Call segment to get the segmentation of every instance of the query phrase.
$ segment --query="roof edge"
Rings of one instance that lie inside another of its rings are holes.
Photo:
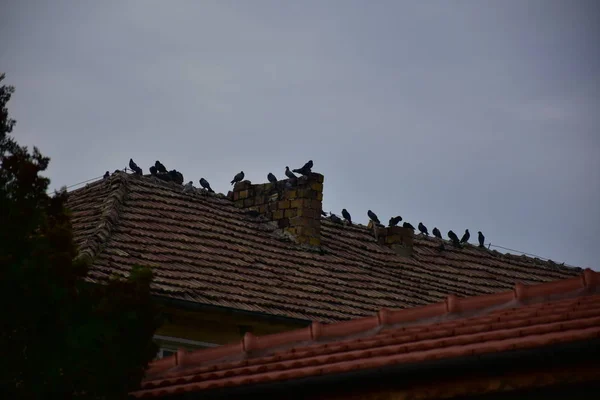
[[[600,273],[587,268],[583,273],[576,277],[534,285],[516,284],[513,290],[494,294],[460,298],[451,294],[443,302],[413,308],[396,310],[382,309],[376,315],[328,324],[313,322],[309,327],[257,337],[248,331],[241,341],[213,348],[187,352],[181,349],[175,355],[150,363],[147,376],[158,374],[168,374],[171,368],[176,375],[179,369],[214,362],[241,354],[255,353],[268,350],[277,350],[297,344],[313,344],[342,339],[350,339],[387,328],[395,328],[447,321],[460,318],[470,317],[505,308],[513,308],[594,293],[600,290]]]
[[[106,184],[110,185],[109,193],[103,201],[101,207],[102,210],[100,220],[93,233],[80,246],[77,258],[86,258],[93,260],[102,250],[118,224],[123,204],[128,196],[129,190],[127,183],[129,178],[125,172],[118,171],[113,174],[106,180]]]

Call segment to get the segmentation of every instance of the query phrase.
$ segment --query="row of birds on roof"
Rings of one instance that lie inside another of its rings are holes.
[[[466,229],[461,239],[451,230],[447,233],[448,237],[454,246],[458,247],[469,242],[470,237],[470,233],[468,229]],[[382,225],[377,215],[372,211],[368,209],[367,214],[369,219],[373,224]],[[402,220],[401,216],[390,217],[388,224],[389,227],[397,226]],[[350,213],[344,208],[341,212],[343,219],[350,225],[352,225],[352,219]],[[418,229],[422,235],[429,236],[428,228],[421,222],[418,223]],[[330,212],[329,218],[333,223],[342,224],[344,223],[342,219],[336,215]],[[479,247],[484,247],[485,237],[480,230],[478,232],[478,237]],[[432,232],[433,236],[439,239],[443,239],[440,230],[435,226]],[[404,222],[402,226],[408,229],[415,230],[414,226],[408,222]],[[327,216],[327,213],[322,212],[322,216]]]
[[[176,170],[168,170],[158,159],[154,165],[149,168],[151,175],[159,179],[166,181],[171,181],[182,185],[184,181],[183,175]],[[303,176],[308,176],[312,172],[313,162],[314,161],[310,160],[300,168],[291,170],[287,165],[285,169],[285,175],[292,182],[298,179],[297,173]],[[468,243],[470,236],[468,228],[460,239],[451,229],[447,234],[454,246],[458,247],[462,244]],[[135,174],[144,175],[142,170],[130,157],[129,167]],[[205,178],[201,178],[199,181],[201,187],[213,194],[214,192],[209,183]],[[379,218],[374,212],[368,210],[367,215],[374,224],[381,225]],[[389,219],[389,227],[397,226],[402,220],[402,216],[396,216]],[[344,220],[350,225],[352,225],[352,219],[350,213],[344,208],[341,213]],[[423,236],[430,236],[427,227],[420,221],[417,228]],[[245,176],[242,170],[230,181],[231,185],[242,181]],[[184,187],[183,191],[186,193],[195,191],[193,181],[189,181]],[[339,224],[343,224],[343,220],[336,215],[330,212],[329,219],[333,222]],[[270,183],[277,184],[278,180],[274,174],[269,171],[267,178]],[[433,236],[439,239],[443,239],[440,230],[435,226],[432,232]],[[478,235],[479,246],[484,247],[485,236],[479,230]],[[404,222],[402,226],[414,231],[415,227],[408,222]],[[110,175],[108,170],[103,177],[107,179]],[[322,212],[323,217],[328,213]]]
[[[184,178],[182,174],[175,169],[168,171],[166,167],[158,159],[153,166],[149,166],[150,174],[163,181],[174,182],[179,184],[183,184]],[[297,173],[303,176],[308,176],[312,172],[313,162],[314,161],[310,160],[302,167],[297,169],[290,170],[289,166],[286,166],[285,171],[285,175],[289,180],[294,181],[299,178],[293,173]],[[132,170],[134,174],[143,175],[143,170],[130,157],[129,164],[129,168]],[[214,192],[209,183],[205,178],[201,178],[199,181],[201,187],[214,194]],[[244,172],[242,171],[236,174],[230,183],[232,185],[243,180],[245,176]],[[184,192],[190,192],[194,190],[193,181],[189,181],[184,187]],[[274,174],[269,172],[267,176],[268,181],[275,184],[279,182]],[[104,179],[108,178],[110,174],[108,170],[104,175]]]

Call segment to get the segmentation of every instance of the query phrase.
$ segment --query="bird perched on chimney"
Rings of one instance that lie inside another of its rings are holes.
[[[338,224],[343,225],[343,221],[339,217],[334,214],[330,212],[330,220],[335,223]]]
[[[103,177],[105,179],[109,178],[110,176],[110,175],[109,171],[106,171]]]
[[[273,174],[269,172],[267,176],[269,182],[275,184],[278,182],[278,181],[274,174]]]
[[[478,235],[479,247],[484,247],[485,237],[480,230],[479,232],[478,230]]]
[[[403,228],[407,228],[413,230],[413,231],[415,230],[414,226],[411,226],[413,225],[407,222],[404,222],[403,224]]]
[[[129,168],[136,173],[134,174],[143,175],[143,172],[141,168],[134,162],[132,158],[131,157],[129,163]]]
[[[460,247],[460,242],[457,235],[451,230],[448,232],[448,236],[453,243],[455,247]]]
[[[165,173],[167,173],[167,169],[166,168],[161,162],[157,160],[154,165],[158,172]]]
[[[465,232],[460,241],[461,245],[463,243],[468,243],[468,241],[470,238],[470,234],[468,229],[466,229]]]
[[[422,222],[419,222],[418,227],[419,230],[423,235],[428,236],[428,231],[427,227],[422,224]]]
[[[184,193],[190,193],[194,192],[195,187],[194,189],[193,183],[194,182],[190,181],[188,183],[184,185],[183,192]]]
[[[209,183],[206,179],[202,178],[201,178],[199,182],[202,188],[206,189],[209,193],[214,193],[214,192]]]
[[[442,239],[442,237],[441,233],[437,227],[434,227],[434,228],[432,232],[434,237],[441,239]]]
[[[380,224],[380,220],[378,219],[377,215],[370,210],[368,210],[367,214],[370,220],[375,223],[378,224]]]
[[[314,161],[310,160],[306,163],[305,163],[303,167],[298,169],[294,169],[293,172],[298,173],[302,175],[307,176],[311,173],[311,170],[313,166],[313,162]]]
[[[297,176],[293,174],[291,170],[290,172],[289,166],[286,166],[285,173],[285,174],[288,178],[292,180],[296,180],[297,178]]]
[[[399,225],[397,224],[402,221],[402,217],[401,216],[398,216],[390,218],[388,226],[389,225],[391,227]]]
[[[235,185],[234,184],[243,180],[245,175],[243,171],[239,172],[241,173],[236,174],[231,182],[231,185]]]
[[[348,225],[352,225],[352,223],[351,216],[348,211],[344,208],[342,211],[342,215],[345,220],[350,224]]]

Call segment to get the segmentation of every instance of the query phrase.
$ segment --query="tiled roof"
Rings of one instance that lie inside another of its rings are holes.
[[[214,195],[199,190],[193,194],[182,193],[182,186],[145,176],[131,175],[121,172],[72,192],[69,200],[77,243],[82,254],[90,254],[94,263],[89,278],[94,281],[106,281],[111,274],[127,274],[133,264],[143,264],[154,268],[156,278],[152,288],[157,295],[198,303],[303,320],[327,322],[351,319],[372,314],[383,308],[407,308],[438,302],[449,294],[468,296],[500,292],[509,289],[517,282],[531,284],[563,279],[579,274],[581,270],[522,256],[504,254],[470,245],[458,250],[447,243],[444,251],[438,250],[439,240],[415,235],[413,254],[408,257],[396,254],[392,249],[377,243],[371,232],[363,225],[343,226],[321,219],[321,251],[314,251],[293,243],[272,223],[246,214],[224,195]]]
[[[444,360],[524,349],[537,349],[552,345],[595,339],[600,337],[600,274],[586,269],[581,276],[560,281],[530,286],[519,284],[511,291],[467,298],[449,297],[441,303],[404,310],[382,310],[375,316],[325,325],[317,322],[306,328],[260,337],[247,333],[240,343],[186,353],[182,349],[175,355],[152,363],[140,390],[132,394],[138,398],[166,396],[172,394],[283,381],[402,365],[412,365],[433,360]]]

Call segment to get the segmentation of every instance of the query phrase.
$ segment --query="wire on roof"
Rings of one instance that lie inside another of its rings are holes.
[[[66,185],[66,189],[70,189],[84,184],[89,182],[97,180],[101,178],[103,178],[104,174],[100,176],[88,179],[84,181],[80,182],[67,186]],[[53,194],[56,189],[52,190],[47,191],[47,195],[49,195]],[[129,168],[125,168],[121,170],[127,173],[128,169]]]

